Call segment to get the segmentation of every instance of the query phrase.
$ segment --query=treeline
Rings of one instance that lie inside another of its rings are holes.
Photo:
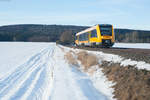
[[[139,30],[135,30],[123,29],[115,29],[115,35],[116,41],[120,42],[133,43],[150,43],[150,31]]]
[[[29,41],[38,42],[54,42],[60,39],[60,37],[63,32],[70,31],[72,32],[72,34],[82,30],[86,28],[86,27],[77,26],[73,26],[57,25],[33,25],[35,24],[31,25],[31,24],[29,25],[14,25],[4,26],[0,27],[0,41],[22,41],[29,42],[27,41],[31,42]]]
[[[67,44],[75,42],[74,41],[74,37],[75,33],[85,29],[89,27],[85,26],[80,26],[62,25],[39,25],[29,24],[27,25],[17,25],[1,26],[0,29],[0,41],[17,41],[34,42],[59,42]],[[150,31],[133,30],[125,29],[115,29],[115,33],[116,41],[121,42],[129,42],[150,43]]]

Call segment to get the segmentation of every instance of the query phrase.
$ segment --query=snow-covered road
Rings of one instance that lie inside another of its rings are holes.
[[[68,64],[64,58],[64,52],[54,43],[48,44],[29,43],[0,43],[0,44],[2,48],[0,51],[1,57],[0,65],[1,63],[0,72],[0,100],[106,100],[110,97],[108,97],[96,89],[93,84],[90,78],[84,73],[80,71],[74,67]]]

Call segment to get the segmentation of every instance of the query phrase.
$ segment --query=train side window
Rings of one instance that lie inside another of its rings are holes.
[[[92,30],[91,33],[91,37],[97,37],[97,31],[96,30]]]
[[[82,42],[84,38],[83,35],[84,34],[81,34],[81,38]]]
[[[87,41],[88,40],[87,35],[87,33],[85,33],[84,36],[84,40]]]
[[[84,34],[79,35],[79,41],[87,41],[88,39],[88,33],[84,33]]]
[[[84,41],[84,34],[80,35],[82,36],[82,41]]]
[[[88,40],[88,33],[85,33],[86,40]]]
[[[83,37],[83,41],[85,41],[85,34],[82,34]]]
[[[81,36],[81,41],[84,41],[84,34],[79,35]]]
[[[79,41],[81,41],[81,35],[79,35]]]

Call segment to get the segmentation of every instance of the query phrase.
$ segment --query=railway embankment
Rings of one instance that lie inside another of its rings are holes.
[[[137,61],[143,61],[147,63],[150,63],[150,49],[140,49],[126,48],[98,48],[84,47],[73,47],[71,48],[80,49],[92,51],[101,51],[105,53],[108,53],[118,55],[124,57],[125,59],[129,59]]]
[[[73,49],[66,53],[65,57],[71,65],[72,64],[78,66],[78,68],[91,75],[93,75],[96,71],[98,69],[102,69],[102,71],[109,81],[113,82],[115,84],[111,87],[114,89],[113,95],[114,93],[114,98],[118,100],[149,100],[150,94],[150,71],[147,69],[141,68],[141,69],[132,64],[131,65],[129,64],[123,65],[118,61],[106,60],[102,58],[105,58],[104,55],[96,55],[93,53],[92,52],[80,51],[77,52],[77,51]],[[84,47],[84,49],[93,51],[93,50],[97,51],[101,51],[106,53],[110,53],[120,55],[126,59],[130,58],[131,59],[138,61],[142,60],[141,59],[148,63],[149,63],[148,56],[148,50],[140,50],[137,52],[136,52],[130,49],[106,49],[92,48]],[[96,65],[99,67],[95,69],[92,67]],[[141,56],[145,58],[143,60],[141,57]]]
[[[126,66],[124,67],[119,65],[121,64],[117,63],[103,62],[100,66],[103,70],[104,74],[107,76],[108,80],[112,81],[116,83],[113,87],[115,91],[114,92],[114,97],[118,99],[119,100],[149,100],[150,94],[150,71],[143,69],[138,69],[133,66]]]

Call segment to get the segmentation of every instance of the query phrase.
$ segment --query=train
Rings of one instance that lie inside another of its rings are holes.
[[[115,36],[114,32],[113,25],[109,24],[98,24],[94,26],[93,26],[82,31],[75,34],[75,45],[78,46],[85,46],[100,47],[112,47],[114,45],[115,41]]]

